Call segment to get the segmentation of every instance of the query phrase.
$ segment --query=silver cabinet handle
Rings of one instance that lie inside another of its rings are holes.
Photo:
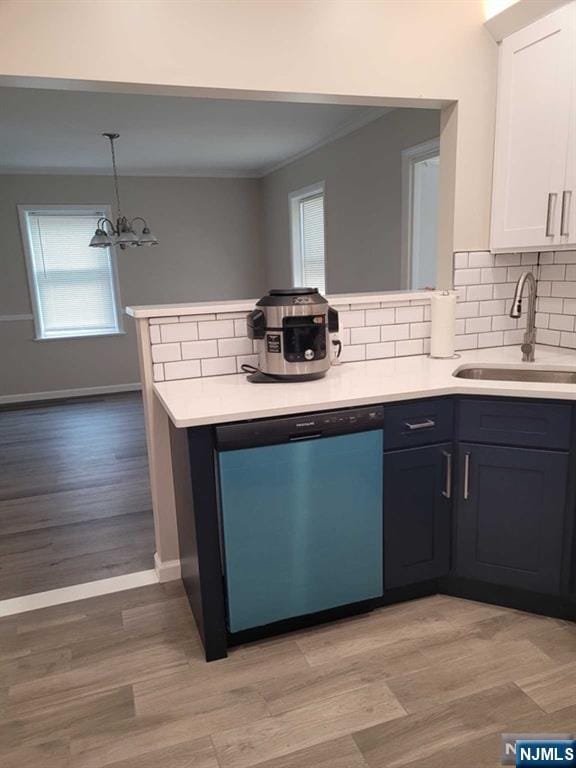
[[[567,225],[569,218],[570,206],[572,194],[572,190],[564,190],[562,194],[561,219],[560,228],[560,236],[569,236],[569,231]]]
[[[452,453],[446,451],[442,451],[443,455],[446,461],[446,469],[445,488],[442,492],[442,494],[445,498],[449,499],[451,498],[452,476]]]
[[[547,209],[546,224],[545,235],[548,237],[552,237],[554,234],[552,227],[552,206],[557,196],[557,193],[549,193],[548,196]]]
[[[426,419],[419,422],[405,422],[405,426],[411,431],[426,429],[432,428],[436,426],[436,422],[431,419]]]
[[[470,453],[466,453],[464,459],[464,500],[469,500],[470,484]]]

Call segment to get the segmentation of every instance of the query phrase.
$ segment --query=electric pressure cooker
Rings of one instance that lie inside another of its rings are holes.
[[[338,312],[329,306],[327,300],[314,288],[293,288],[272,290],[257,302],[256,307],[247,317],[248,337],[257,340],[258,368],[243,366],[244,371],[250,374],[250,380],[257,382],[310,380],[323,377],[330,367],[331,349],[330,334],[339,330]],[[339,340],[332,344],[338,347],[338,355],[341,348]]]

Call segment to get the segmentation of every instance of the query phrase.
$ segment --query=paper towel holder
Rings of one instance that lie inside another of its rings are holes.
[[[444,360],[451,360],[460,359],[461,357],[460,353],[455,352],[454,354],[446,356],[438,355],[433,355],[430,353],[426,356],[431,359]],[[447,296],[452,292],[445,289],[441,291],[441,295]]]

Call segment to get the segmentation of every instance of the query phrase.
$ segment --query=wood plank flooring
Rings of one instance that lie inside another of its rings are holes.
[[[153,567],[154,539],[142,403],[139,392],[94,398],[83,398],[0,410],[0,600],[133,572]]]
[[[439,595],[379,610],[370,614],[236,648],[227,659],[206,665],[190,611],[179,581],[104,596],[0,620],[0,764],[5,768],[250,768],[453,768],[498,766],[501,732],[574,732],[576,728],[576,624]]]

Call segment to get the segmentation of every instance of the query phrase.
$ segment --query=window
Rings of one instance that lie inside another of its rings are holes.
[[[88,247],[99,217],[110,215],[106,207],[69,206],[65,207],[19,206],[19,211],[35,320],[37,339],[93,336],[120,333],[121,329],[118,307],[115,267],[111,250]]]
[[[317,288],[323,295],[326,289],[325,262],[324,207],[324,182],[295,192],[290,194],[293,278],[294,285]]]

